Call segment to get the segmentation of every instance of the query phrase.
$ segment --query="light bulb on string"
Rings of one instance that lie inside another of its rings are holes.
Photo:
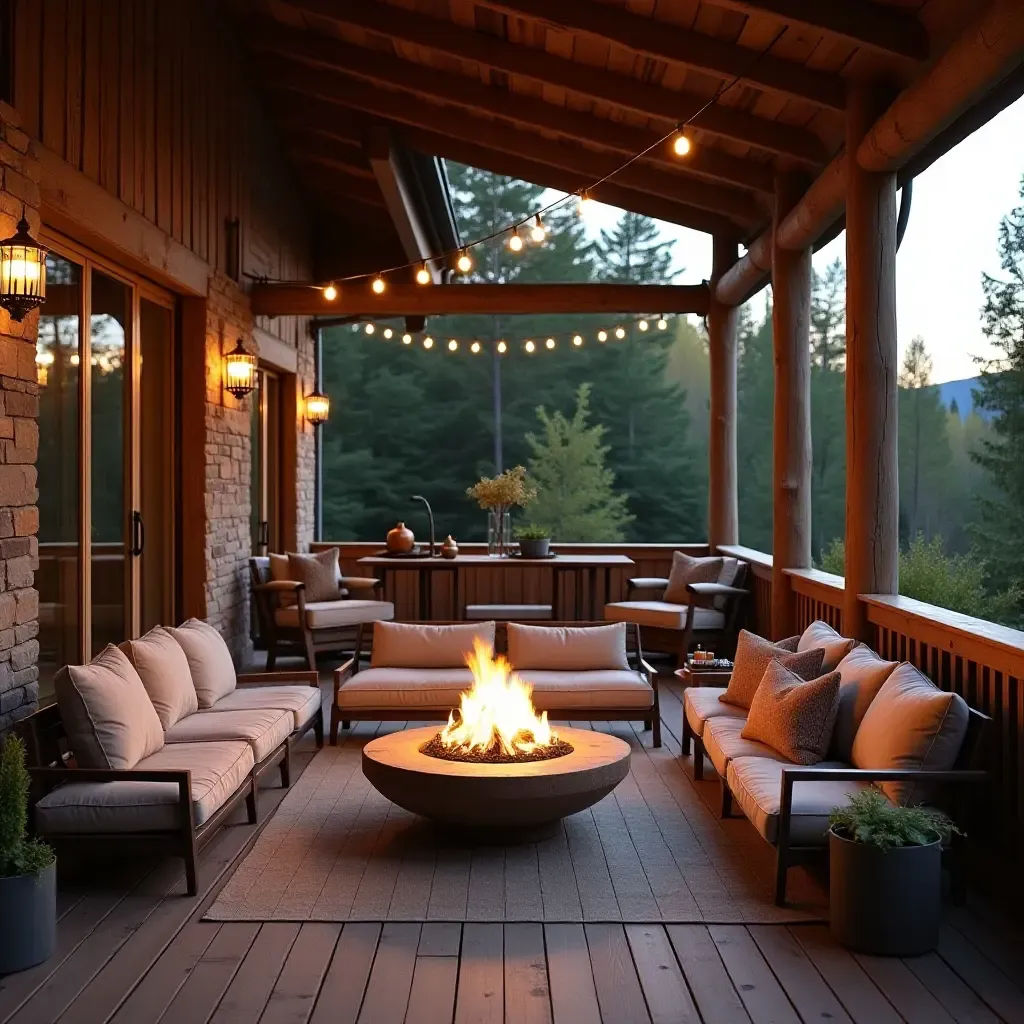
[[[553,350],[556,344],[555,339],[551,337],[548,337],[545,343],[545,347],[549,350]]]
[[[434,344],[433,338],[429,336],[426,336],[423,341],[423,347],[428,350],[432,348]]]
[[[481,346],[479,341],[473,341],[470,347],[470,351],[474,354],[478,354],[481,350]]]
[[[580,218],[586,220],[593,208],[593,201],[585,188],[580,194],[578,202],[577,211]]]
[[[405,345],[410,345],[412,342],[412,335],[408,333],[404,333],[402,337],[402,343]]]
[[[578,347],[582,346],[583,342],[583,338],[578,334],[573,337],[572,341],[574,346]]]
[[[518,231],[518,227],[513,227],[512,232],[508,240],[508,248],[512,251],[517,253],[523,250],[523,241]]]
[[[597,335],[598,341],[603,343],[607,341],[608,335],[606,330],[600,330]]]
[[[527,340],[524,346],[526,353],[533,353],[535,350],[535,343],[531,340]]]
[[[692,143],[686,134],[680,128],[673,137],[672,148],[675,155],[681,157],[688,155],[692,148]]]
[[[367,323],[364,328],[367,335],[372,335],[375,331],[375,325],[372,323]]]
[[[454,352],[458,349],[458,340],[454,339],[450,339],[447,346],[449,351]]]
[[[383,337],[386,339],[391,339],[393,336],[393,331],[390,327],[386,327],[383,332]]]
[[[505,354],[507,351],[507,344],[504,340],[500,340],[497,345],[497,352],[500,354]]]
[[[419,285],[429,285],[432,281],[432,276],[425,260],[421,265],[416,274],[416,280]]]
[[[332,282],[322,289],[322,295],[325,300],[329,302],[335,301],[339,293],[337,288]]]
[[[668,325],[667,321],[664,317],[660,317],[658,320],[656,325],[658,329],[662,331],[666,330]]]
[[[473,262],[466,249],[461,249],[457,262],[457,269],[462,273],[469,273],[473,266]]]
[[[374,279],[371,286],[374,293],[380,295],[386,290],[386,285],[384,279],[378,274]]]
[[[541,214],[537,213],[534,224],[531,230],[531,238],[534,243],[543,243],[546,239],[547,229],[543,222]]]
[[[641,319],[638,323],[638,329],[642,332],[647,332],[649,325],[647,319]]]
[[[615,328],[615,337],[620,340],[625,337],[625,329],[620,326]]]

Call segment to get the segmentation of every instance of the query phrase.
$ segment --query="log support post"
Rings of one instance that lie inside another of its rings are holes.
[[[898,590],[897,357],[895,274],[897,209],[895,172],[867,172],[854,160],[848,158],[846,190],[847,261],[846,490],[844,634],[870,642],[870,627],[859,594],[895,594]],[[855,153],[884,105],[884,98],[862,85],[850,86],[846,119],[846,153]]]
[[[812,448],[810,413],[810,353],[811,249],[785,250],[777,243],[778,227],[803,193],[803,181],[794,175],[780,175],[776,182],[774,237],[772,248],[774,387],[773,491],[773,563],[771,621],[773,638],[779,639],[796,633],[796,602],[789,578],[783,573],[786,568],[808,568],[811,564],[811,482]]]
[[[724,303],[715,298],[715,289],[719,280],[735,263],[739,255],[736,240],[715,235],[713,246],[713,263],[710,306],[708,316],[710,379],[709,483],[708,528],[709,547],[713,554],[719,545],[734,545],[738,543],[737,430],[737,336],[738,308]]]

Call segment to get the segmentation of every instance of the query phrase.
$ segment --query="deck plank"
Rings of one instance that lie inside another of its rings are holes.
[[[518,1024],[552,1024],[551,1002],[548,982],[543,928],[539,923],[508,923],[504,927],[504,997],[506,1021]]]
[[[496,923],[466,923],[463,928],[463,934],[455,1017],[455,1024],[502,1024],[504,1017],[503,925]]]
[[[358,1020],[360,1024],[381,1024],[392,1021],[400,1022],[404,1019],[408,1005],[421,929],[420,924],[387,922],[383,926]]]
[[[723,963],[717,947],[705,925],[668,925],[667,933],[705,1024],[749,1024],[750,1017]]]
[[[458,980],[459,962],[457,956],[423,955],[417,956],[405,1024],[451,1024],[455,1010],[456,989]]]
[[[857,961],[908,1024],[952,1024],[953,1019],[900,959],[856,954]]]
[[[1024,992],[959,932],[949,927],[943,927],[940,933],[938,952],[942,958],[987,1005],[1010,1024],[1021,1024],[1024,1020]]]
[[[299,931],[298,923],[271,922],[263,925],[224,995],[212,1020],[213,1024],[235,1024],[257,1020],[265,1007],[282,968]]]
[[[603,1021],[619,1024],[649,1024],[650,1018],[622,924],[585,924],[585,929],[599,1004]]]
[[[341,932],[341,924],[308,923],[302,925],[260,1020],[260,1024],[305,1024],[310,1015]]]
[[[627,925],[625,931],[641,986],[653,1024],[701,1024],[700,1016],[675,956],[664,927],[660,925]]]
[[[544,926],[546,944],[548,972],[554,1024],[601,1024],[601,1017],[584,929],[581,924],[559,924],[551,923]]]
[[[918,957],[906,958],[904,963],[959,1024],[999,1024],[999,1018],[984,1003],[937,954],[933,953]]]
[[[460,923],[454,922],[427,922],[422,925],[417,955],[421,957],[431,956],[458,957],[460,951],[462,927]]]
[[[324,978],[311,1019],[311,1024],[356,1024],[375,956],[382,928],[381,923],[347,923],[344,927],[335,949],[333,959]]]
[[[716,925],[709,927],[709,931],[732,981],[741,998],[753,1024],[800,1024],[800,1019],[782,987],[776,979],[747,929],[739,925]]]

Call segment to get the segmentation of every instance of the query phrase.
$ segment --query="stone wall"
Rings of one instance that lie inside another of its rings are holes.
[[[38,565],[38,507],[37,472],[39,391],[35,359],[38,313],[29,314],[21,324],[12,321],[6,311],[0,309],[0,733],[35,710],[38,694],[38,593],[34,587],[34,573]],[[33,235],[39,232],[39,164],[32,151],[34,145],[20,128],[20,121],[12,108],[0,102],[0,238],[12,235],[24,205]]]
[[[298,433],[296,451],[296,490],[298,505],[296,523],[297,545],[301,551],[308,550],[310,544],[315,538],[315,492],[316,460],[315,429],[305,420],[304,411],[300,407],[297,425]],[[316,386],[315,363],[315,342],[309,330],[309,321],[303,318],[298,335],[297,366],[300,396],[313,391]]]

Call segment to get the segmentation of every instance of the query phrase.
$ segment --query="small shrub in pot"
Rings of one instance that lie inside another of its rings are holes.
[[[879,789],[871,788],[851,795],[849,804],[833,809],[830,815],[830,928],[836,940],[858,951],[879,955],[902,956],[921,955],[934,949],[938,940],[941,910],[941,850],[943,841],[958,831],[948,817],[940,811],[922,807],[893,805]]]
[[[536,524],[527,524],[516,528],[515,535],[519,543],[521,555],[527,558],[536,558],[547,557],[550,551],[551,533],[550,528]]]

